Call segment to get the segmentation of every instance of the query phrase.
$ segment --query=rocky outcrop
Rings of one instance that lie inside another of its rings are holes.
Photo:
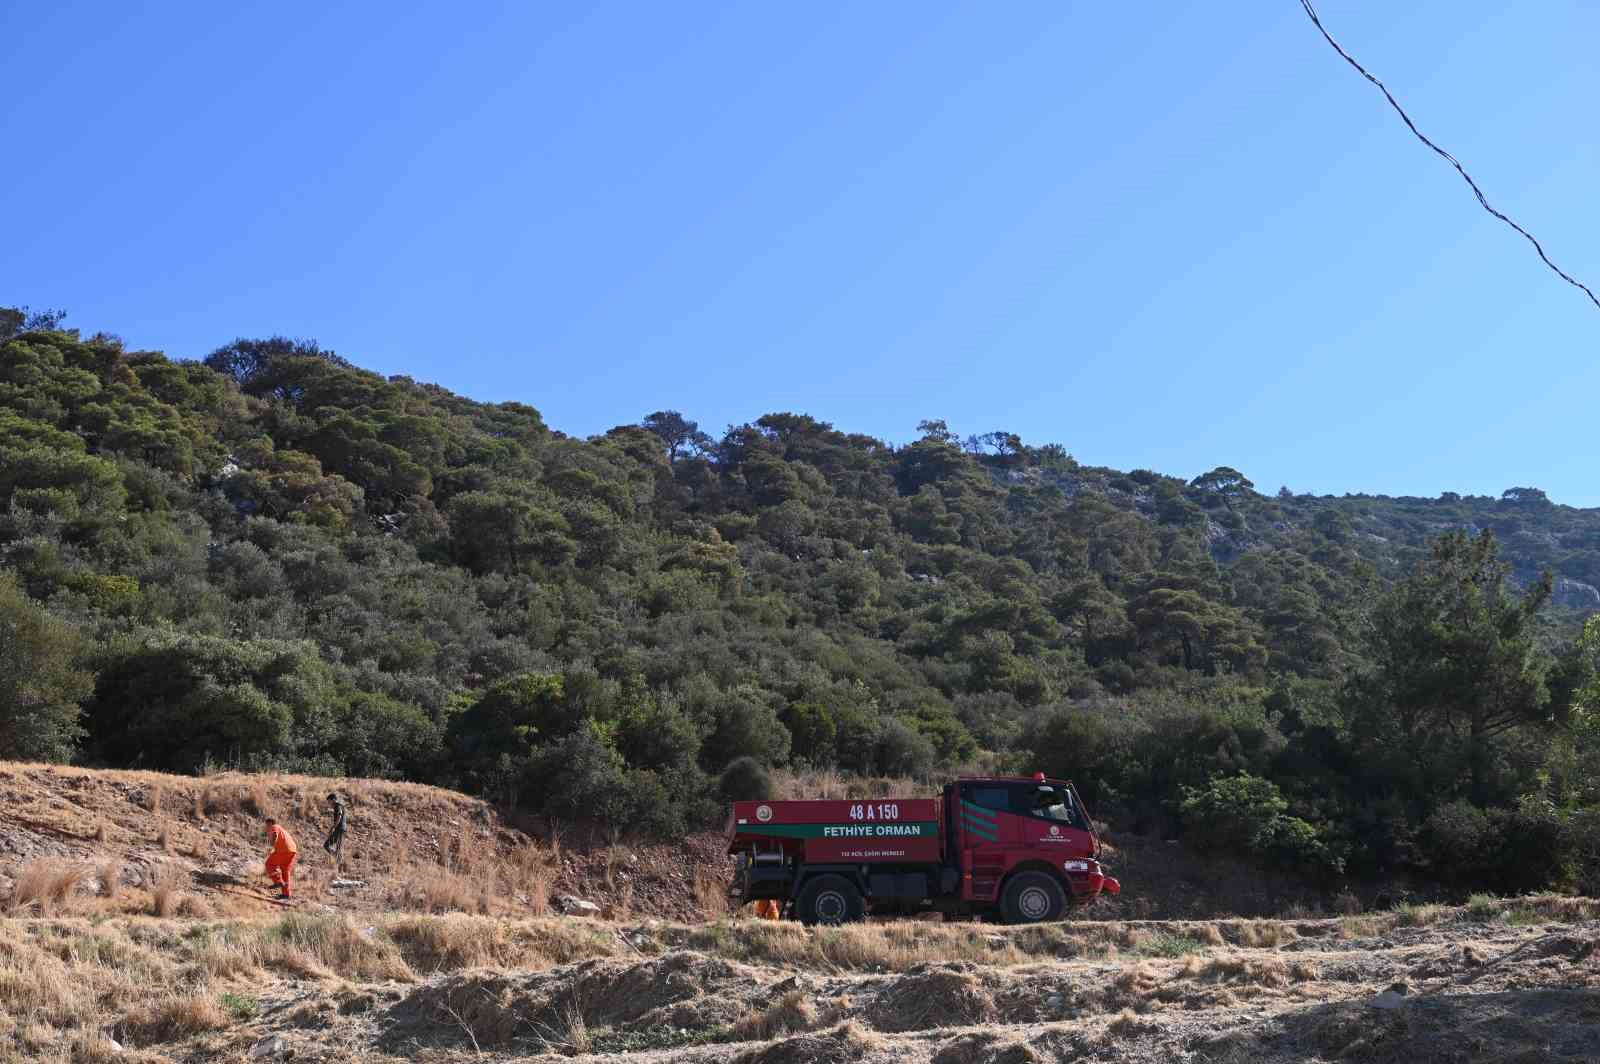
[[[1555,581],[1551,599],[1554,605],[1576,609],[1600,611],[1600,590],[1591,584],[1563,577]]]

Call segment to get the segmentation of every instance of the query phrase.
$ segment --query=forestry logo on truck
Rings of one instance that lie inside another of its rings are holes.
[[[763,823],[769,822],[772,818],[773,812],[769,805],[763,804],[756,808],[756,816],[759,821]]]

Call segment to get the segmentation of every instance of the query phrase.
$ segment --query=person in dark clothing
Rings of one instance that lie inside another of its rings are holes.
[[[342,797],[335,792],[327,796],[333,821],[332,827],[324,843],[324,848],[335,860],[336,870],[342,869],[342,855],[347,823],[347,812]]]

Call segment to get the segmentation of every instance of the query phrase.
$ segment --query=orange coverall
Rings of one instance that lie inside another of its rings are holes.
[[[754,902],[755,914],[758,919],[777,920],[781,915],[781,906],[778,901],[771,899],[764,899]]]
[[[280,887],[283,898],[291,897],[291,883],[292,867],[298,855],[298,849],[291,835],[279,824],[273,824],[268,827],[268,836],[273,848],[266,859],[266,869],[273,882]]]

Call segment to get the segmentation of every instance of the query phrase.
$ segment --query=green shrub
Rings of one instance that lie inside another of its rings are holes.
[[[1181,808],[1186,834],[1198,843],[1214,849],[1239,851],[1256,849],[1258,840],[1263,844],[1269,843],[1275,831],[1277,819],[1285,816],[1288,806],[1275,783],[1242,772],[1236,776],[1214,779],[1203,789],[1184,788]]]
[[[820,702],[806,701],[790,704],[783,714],[784,723],[791,735],[791,756],[813,764],[831,764],[835,759],[838,725],[828,706]]]
[[[79,703],[92,689],[92,677],[74,666],[81,647],[80,635],[72,628],[50,617],[45,610],[29,600],[9,573],[0,571],[0,759],[37,760],[67,760],[73,753],[81,733]]]
[[[1455,885],[1486,888],[1505,895],[1574,887],[1581,876],[1582,861],[1579,834],[1571,820],[1548,805],[1537,801],[1525,802],[1516,808],[1482,809],[1460,800],[1440,806],[1424,823],[1420,841],[1427,868],[1442,881]]]
[[[1168,932],[1158,932],[1137,945],[1137,952],[1145,956],[1171,958],[1202,952],[1206,949],[1205,944],[1195,937]]]
[[[537,750],[530,759],[524,777],[521,798],[528,805],[565,820],[592,819],[622,823],[635,806],[627,781],[627,767],[620,754],[607,742],[602,730],[592,723],[569,736]]]
[[[912,725],[900,719],[891,719],[884,722],[878,738],[878,771],[884,775],[920,778],[926,778],[932,774],[937,758],[934,743]]]
[[[259,1000],[252,996],[233,992],[226,992],[221,995],[219,1000],[223,1009],[236,1020],[245,1021],[255,1018],[260,1012]]]
[[[774,795],[774,787],[770,774],[762,764],[749,756],[738,758],[728,764],[718,779],[718,793],[725,801],[770,800]]]
[[[1440,805],[1423,823],[1420,842],[1425,857],[1436,876],[1447,882],[1464,884],[1483,881],[1494,848],[1493,829],[1488,812],[1463,800]]]
[[[1181,809],[1186,832],[1200,843],[1219,850],[1252,853],[1282,867],[1311,871],[1342,871],[1344,858],[1331,847],[1317,828],[1305,820],[1287,815],[1288,804],[1273,782],[1243,773],[1236,776],[1213,779],[1204,789],[1184,788]]]

